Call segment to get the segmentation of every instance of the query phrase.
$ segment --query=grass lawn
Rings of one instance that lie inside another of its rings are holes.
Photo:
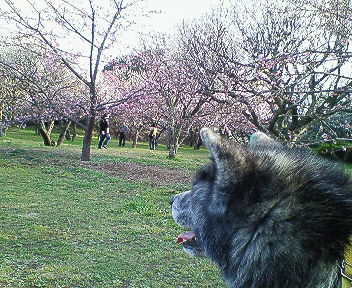
[[[181,147],[177,160],[166,160],[168,152],[161,145],[157,151],[150,151],[144,143],[136,149],[131,149],[129,143],[123,148],[118,148],[116,139],[112,140],[108,150],[96,150],[96,138],[92,146],[92,161],[88,163],[80,162],[81,137],[74,142],[66,142],[61,146],[56,148],[43,146],[41,138],[31,130],[11,130],[5,138],[0,140],[0,251],[0,287],[25,287],[29,288],[42,287],[141,287],[224,287],[216,267],[207,259],[188,257],[176,243],[176,236],[183,231],[172,220],[168,201],[171,196],[188,188],[193,171],[208,160],[206,150],[195,151]]]
[[[145,143],[132,150],[128,142],[125,148],[118,148],[116,138],[111,141],[107,150],[97,150],[97,138],[92,145],[92,161],[85,163],[80,161],[82,137],[73,142],[66,142],[61,146],[56,148],[43,146],[41,138],[32,130],[10,130],[6,137],[0,140],[0,287],[52,288],[57,287],[85,288],[94,287],[182,288],[191,287],[224,287],[216,267],[208,259],[188,257],[176,243],[176,236],[184,231],[172,221],[168,200],[171,196],[189,188],[194,171],[208,160],[208,153],[204,150],[195,151],[187,147],[180,148],[177,160],[167,160],[168,151],[161,144],[157,151],[150,151]],[[352,172],[351,166],[346,167]]]

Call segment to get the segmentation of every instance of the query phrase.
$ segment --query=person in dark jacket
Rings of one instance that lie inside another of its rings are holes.
[[[99,138],[98,149],[104,148],[107,149],[108,142],[110,141],[111,137],[109,133],[109,124],[107,112],[102,115],[102,117],[99,124],[99,130],[100,134]]]
[[[149,133],[149,146],[150,150],[156,150],[157,143],[156,139],[157,133],[157,128],[155,123],[153,123],[150,128]]]
[[[124,122],[121,127],[119,129],[119,147],[124,147],[125,145],[126,134],[129,130],[128,126],[124,125],[126,124]]]

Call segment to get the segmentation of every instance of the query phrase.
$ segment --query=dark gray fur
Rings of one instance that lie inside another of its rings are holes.
[[[349,242],[349,237],[352,231],[352,189],[351,180],[341,167],[318,157],[304,150],[286,148],[269,138],[264,134],[256,134],[249,146],[235,146],[207,128],[202,128],[201,133],[203,142],[210,153],[211,162],[199,171],[195,177],[191,191],[179,194],[171,198],[173,219],[180,225],[193,230],[196,234],[196,241],[186,242],[184,246],[185,251],[194,255],[205,255],[217,263],[228,287],[239,288],[337,288],[339,263],[343,258],[344,249]]]

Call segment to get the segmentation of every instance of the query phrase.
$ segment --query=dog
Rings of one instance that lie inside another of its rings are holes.
[[[345,249],[352,231],[352,185],[350,177],[343,168],[304,149],[290,149],[275,141],[264,133],[257,132],[251,138],[250,144],[246,146],[237,145],[223,138],[208,128],[203,128],[200,133],[203,142],[210,154],[211,162],[197,172],[190,190],[173,196],[170,200],[173,218],[178,225],[192,230],[181,234],[177,240],[188,254],[199,256],[207,256],[218,265],[227,286],[233,288],[337,288],[339,280],[339,266],[342,261]]]

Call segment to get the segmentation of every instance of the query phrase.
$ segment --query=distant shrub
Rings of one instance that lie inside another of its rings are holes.
[[[351,143],[346,142],[342,141],[339,141],[335,143],[329,142],[325,142],[319,145],[315,145],[315,146],[310,148],[315,151],[324,157],[330,158],[330,159],[342,161],[346,163],[352,163],[352,147]]]

